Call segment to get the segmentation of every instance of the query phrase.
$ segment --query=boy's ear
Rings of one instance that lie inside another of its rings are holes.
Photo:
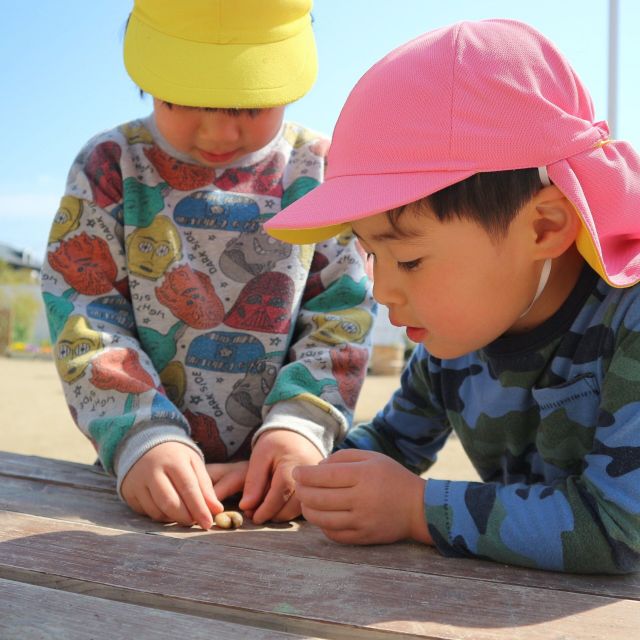
[[[555,258],[561,255],[570,248],[575,241],[580,228],[580,221],[573,205],[555,185],[551,185],[542,189],[530,202],[530,217],[535,243],[533,250],[535,259]]]

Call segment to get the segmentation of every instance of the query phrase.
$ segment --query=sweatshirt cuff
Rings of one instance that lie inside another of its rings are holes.
[[[133,465],[148,451],[159,444],[166,442],[179,442],[188,446],[198,453],[204,461],[204,456],[202,452],[190,437],[186,435],[183,428],[173,425],[159,426],[142,430],[128,438],[119,452],[114,463],[114,468],[117,480],[117,492],[122,500],[121,487],[122,482]]]
[[[252,439],[252,446],[254,445],[258,437],[267,430],[276,429],[284,429],[293,431],[305,437],[312,442],[325,458],[332,450],[335,442],[345,437],[347,429],[347,420],[331,407],[326,409],[304,400],[294,399],[280,402],[272,406],[261,427],[257,430]]]

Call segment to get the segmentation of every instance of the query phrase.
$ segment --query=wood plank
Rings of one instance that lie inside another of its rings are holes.
[[[300,521],[282,525],[256,526],[249,522],[240,531],[224,532],[214,530],[205,533],[200,530],[157,524],[132,512],[112,493],[105,491],[97,493],[80,487],[86,482],[95,482],[95,472],[85,465],[52,461],[43,458],[17,457],[12,453],[8,460],[14,473],[0,484],[0,508],[26,513],[88,523],[135,532],[143,532],[182,538],[197,538],[213,535],[225,535],[224,544],[235,547],[277,552],[299,557],[325,558],[346,563],[361,564],[446,576],[459,577],[589,594],[605,595],[640,600],[640,573],[620,576],[573,575],[524,569],[484,561],[444,558],[432,548],[410,542],[364,547],[338,545],[328,540],[319,530]],[[46,470],[47,481],[42,481],[42,469]],[[0,466],[7,459],[0,452]],[[69,475],[75,472],[79,475],[76,481]]]
[[[0,512],[0,577],[38,583],[55,581],[69,590],[86,589],[89,594],[191,613],[215,612],[215,617],[262,626],[267,621],[273,628],[324,637],[365,638],[364,630],[379,631],[372,638],[401,634],[441,639],[470,638],[477,640],[513,639],[532,640],[634,637],[640,624],[640,604],[635,601],[557,591],[551,597],[549,590],[357,565],[230,547],[219,543],[221,535],[208,535],[195,540],[133,533],[7,512]]]
[[[89,637],[102,638],[128,638],[162,640],[174,640],[178,637],[186,637],[190,640],[209,640],[222,637],[228,640],[298,640],[303,636],[247,626],[135,605],[129,604],[22,583],[0,579],[0,637],[4,640],[85,640]]]
[[[23,478],[29,478],[57,484],[82,487],[114,494],[116,493],[115,479],[105,474],[100,467],[36,456],[30,456],[0,451],[0,476]]]

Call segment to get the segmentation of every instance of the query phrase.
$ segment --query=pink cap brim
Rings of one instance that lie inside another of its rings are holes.
[[[346,175],[329,178],[298,201],[285,208],[274,218],[265,223],[265,228],[272,237],[295,244],[315,243],[330,238],[346,228],[354,221],[380,213],[422,198],[473,175],[475,170],[461,171],[433,171],[421,173],[357,175]],[[320,220],[323,226],[317,226]]]
[[[640,157],[627,142],[609,140],[584,152],[548,165],[548,176],[575,206],[584,226],[577,245],[588,263],[613,287],[628,287],[640,281],[640,214],[634,203],[640,203],[640,183],[632,178],[640,174]],[[333,177],[282,211],[264,225],[269,234],[281,240],[295,244],[307,244],[323,241],[346,229],[354,221],[383,212],[422,198],[475,174],[475,170],[400,174],[345,175]]]

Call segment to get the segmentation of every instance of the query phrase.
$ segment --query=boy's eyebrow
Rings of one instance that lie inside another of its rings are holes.
[[[371,236],[371,240],[377,242],[385,241],[390,240],[399,240],[403,238],[397,231],[393,230],[381,233],[375,234]],[[352,229],[352,233],[360,240],[364,240]]]

